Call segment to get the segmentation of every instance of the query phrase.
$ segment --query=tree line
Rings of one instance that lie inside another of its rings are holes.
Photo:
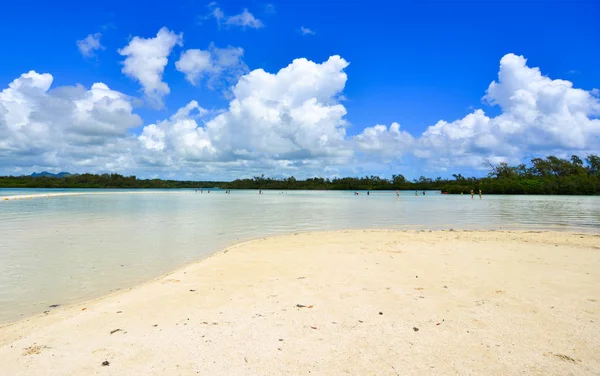
[[[238,179],[229,182],[217,181],[187,181],[152,179],[138,179],[134,176],[127,177],[117,174],[79,174],[62,177],[0,176],[0,187],[9,188],[188,188],[252,189],[273,190],[438,190],[452,194],[468,193],[472,190],[481,190],[487,194],[527,194],[594,195],[600,194],[600,157],[591,154],[583,160],[574,154],[569,160],[552,156],[531,159],[530,163],[513,166],[503,163],[491,165],[489,174],[485,177],[465,177],[460,174],[453,174],[451,179],[419,177],[410,181],[401,174],[395,174],[389,179],[376,176],[332,178],[310,178],[302,180],[291,177],[278,179],[261,176],[245,179]]]
[[[124,176],[115,173],[111,174],[95,174],[86,173],[82,174],[74,174],[62,177],[46,176],[4,176],[0,177],[0,187],[5,188],[107,188],[122,189],[145,188],[163,189],[178,188],[214,187],[223,182],[203,181],[185,181],[153,179],[139,179],[135,176]]]

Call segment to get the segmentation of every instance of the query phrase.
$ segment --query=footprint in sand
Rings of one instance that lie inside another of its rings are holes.
[[[45,346],[36,345],[32,346],[25,348],[22,355],[24,356],[40,354],[41,350],[45,348],[49,348],[46,346]]]

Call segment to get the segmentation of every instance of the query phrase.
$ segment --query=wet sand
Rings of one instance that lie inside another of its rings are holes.
[[[238,244],[197,263],[130,290],[73,306],[50,308],[47,314],[0,327],[0,375],[347,375],[600,375],[600,236],[551,232],[417,231],[357,230],[280,236]]]

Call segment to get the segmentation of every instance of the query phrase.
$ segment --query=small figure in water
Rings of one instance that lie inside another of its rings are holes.
[[[262,195],[262,190],[259,190],[259,195]]]
[[[482,193],[481,189],[479,189],[478,194],[479,194],[479,198],[482,199]]]
[[[370,193],[371,192],[367,191],[367,195],[370,195]]]
[[[201,194],[203,194],[203,189],[201,189]]]
[[[424,195],[427,193],[424,191],[421,193]]]
[[[400,190],[396,189],[396,196],[399,197],[399,191]]]
[[[208,188],[207,193],[210,193],[210,189],[209,190]]]
[[[472,190],[474,189],[470,190],[470,194],[472,199],[474,199],[474,190]]]
[[[418,191],[415,191],[415,196],[418,196]]]

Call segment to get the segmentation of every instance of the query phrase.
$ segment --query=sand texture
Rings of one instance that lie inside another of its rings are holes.
[[[202,261],[127,291],[73,306],[50,309],[47,314],[0,327],[0,375],[390,375],[600,375],[600,236],[546,232],[516,233],[507,232],[354,230],[291,235],[257,240],[230,247]]]

